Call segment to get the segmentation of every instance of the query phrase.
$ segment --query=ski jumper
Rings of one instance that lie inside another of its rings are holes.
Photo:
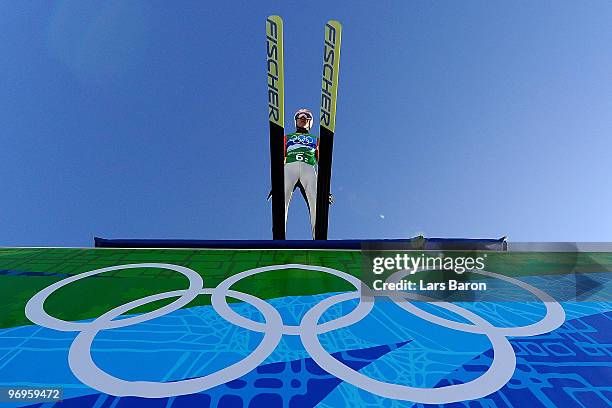
[[[294,190],[299,187],[305,197],[308,207],[310,215],[312,235],[314,239],[314,235],[316,220],[316,208],[317,176],[316,169],[318,157],[318,137],[309,133],[303,129],[299,128],[297,132],[289,134],[285,136],[285,154],[284,177],[285,203],[285,225],[286,225],[288,210],[292,195]]]

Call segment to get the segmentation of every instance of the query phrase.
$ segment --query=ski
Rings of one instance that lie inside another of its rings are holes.
[[[275,15],[267,17],[266,24],[267,54],[267,73],[268,105],[270,132],[270,147],[272,210],[272,228],[273,240],[285,240],[285,213],[284,190],[284,63],[283,40],[283,22],[281,17]]]
[[[322,88],[320,115],[319,151],[317,186],[316,211],[315,240],[326,240],[328,233],[329,200],[331,177],[333,143],[335,127],[336,108],[338,87],[340,51],[342,27],[338,21],[330,20],[325,24],[325,35],[323,65]]]

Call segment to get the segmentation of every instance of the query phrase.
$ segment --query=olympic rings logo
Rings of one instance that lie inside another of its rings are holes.
[[[500,389],[512,378],[516,364],[516,356],[507,336],[532,336],[549,332],[559,327],[565,320],[565,313],[561,305],[546,293],[518,279],[482,270],[471,270],[476,273],[510,282],[530,292],[545,303],[546,315],[537,323],[516,327],[496,327],[475,313],[452,303],[440,302],[435,304],[468,320],[471,324],[450,320],[427,312],[405,300],[431,300],[421,295],[404,292],[383,293],[403,309],[435,324],[452,329],[487,336],[492,345],[494,356],[490,367],[483,375],[469,382],[436,388],[421,388],[384,382],[367,376],[336,360],[320,343],[317,335],[352,325],[367,316],[374,306],[374,293],[359,279],[342,271],[320,266],[296,264],[273,265],[248,270],[229,277],[214,288],[204,288],[202,276],[187,267],[161,263],[141,263],[106,267],[66,278],[47,287],[32,297],[26,305],[25,314],[35,324],[60,331],[72,331],[79,332],[71,345],[68,355],[69,365],[75,376],[86,385],[110,395],[161,398],[201,392],[243,376],[257,367],[275,350],[283,335],[299,336],[305,348],[315,362],[324,370],[344,381],[382,397],[428,404],[440,404],[481,398]],[[184,306],[201,294],[210,294],[212,306],[220,316],[232,324],[265,334],[260,343],[246,358],[209,375],[175,382],[126,381],[106,373],[95,364],[91,355],[92,342],[99,331],[129,326],[163,316]],[[106,272],[134,268],[158,268],[176,271],[189,279],[189,287],[184,290],[177,290],[144,297],[114,308],[90,322],[71,322],[58,319],[47,314],[43,307],[45,300],[58,289],[81,279]],[[279,312],[267,302],[255,296],[229,289],[239,281],[253,275],[281,269],[302,269],[323,272],[342,278],[354,286],[356,290],[331,296],[321,301],[305,313],[299,325],[286,325]],[[251,320],[233,311],[227,303],[227,297],[232,297],[254,306],[264,317],[265,323]],[[359,299],[358,306],[346,315],[320,324],[320,317],[332,306],[353,299]],[[154,311],[118,320],[114,320],[131,309],[159,300],[177,297],[175,301]],[[408,271],[399,271],[388,278],[387,282],[397,282],[407,275]]]
[[[293,143],[297,143],[311,145],[315,144],[315,139],[310,136],[300,135],[295,135],[288,140]]]

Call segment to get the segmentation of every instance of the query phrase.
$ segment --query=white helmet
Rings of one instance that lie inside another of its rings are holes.
[[[297,122],[298,116],[305,115],[307,116],[307,121],[306,128],[308,129],[312,128],[313,116],[310,110],[303,108],[297,110],[294,116],[294,119],[296,123],[296,128],[297,126]]]

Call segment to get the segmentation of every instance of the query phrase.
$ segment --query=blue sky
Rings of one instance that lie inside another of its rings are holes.
[[[0,189],[0,246],[90,246],[94,235],[112,238],[270,239],[271,235],[267,120],[264,17],[279,13],[285,20],[286,111],[305,106],[318,112],[324,23],[332,17],[344,25],[332,188],[337,201],[330,209],[330,238],[401,238],[423,233],[427,236],[496,237],[507,235],[514,241],[612,241],[612,161],[612,2],[395,1],[373,7],[371,2],[215,2],[102,2],[0,2],[0,72]],[[290,206],[288,238],[310,238],[306,205],[298,194]]]

